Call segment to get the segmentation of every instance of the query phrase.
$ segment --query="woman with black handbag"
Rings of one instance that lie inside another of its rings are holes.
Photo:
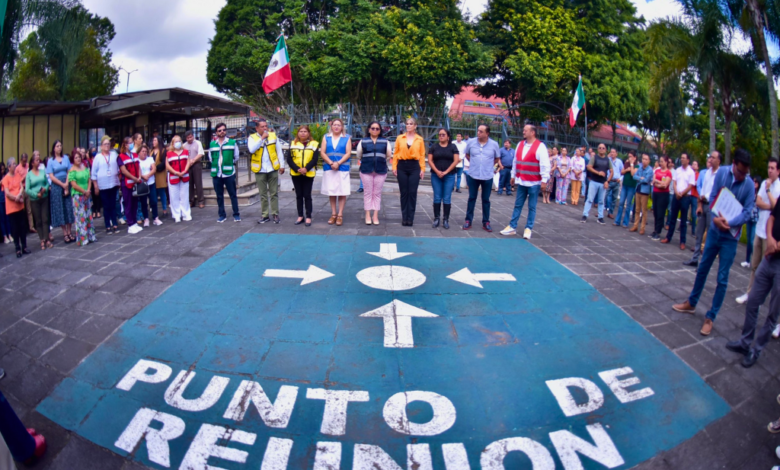
[[[73,208],[75,219],[75,237],[77,245],[81,246],[86,245],[90,242],[97,242],[95,231],[93,224],[91,205],[92,205],[91,193],[92,189],[92,182],[90,178],[90,170],[84,163],[84,156],[78,151],[72,153],[73,164],[71,168],[68,172],[67,180],[72,191]]]

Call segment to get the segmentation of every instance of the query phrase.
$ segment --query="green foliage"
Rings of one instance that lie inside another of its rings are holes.
[[[477,88],[483,96],[497,95],[513,106],[536,101],[550,102],[562,110],[567,110],[578,82],[578,74],[582,74],[588,111],[589,121],[623,120],[636,124],[647,106],[647,73],[641,47],[644,40],[643,21],[637,17],[635,8],[629,0],[606,1],[554,0],[539,0],[531,2],[518,2],[511,0],[490,0],[478,23],[478,38],[490,47],[495,59],[492,72],[496,77]],[[527,108],[517,108],[510,112],[518,121],[530,117]],[[563,122],[567,119],[566,112],[551,117]]]
[[[418,1],[411,4],[361,0],[333,0],[308,3],[298,0],[284,0],[278,3],[265,0],[230,0],[220,12],[208,57],[207,80],[219,90],[255,104],[288,104],[288,89],[265,96],[261,84],[278,36],[283,30],[287,36],[296,102],[319,103],[348,101],[365,105],[427,104],[442,105],[447,95],[457,93],[462,86],[484,75],[490,65],[490,58],[476,41],[469,25],[463,20],[454,0]]]
[[[20,58],[9,87],[9,94],[12,98],[20,100],[54,100],[77,101],[112,93],[118,82],[118,70],[111,65],[111,53],[108,49],[108,44],[115,35],[113,25],[109,20],[91,14],[78,5],[61,18],[44,23],[36,32],[31,33],[19,47]],[[70,35],[73,23],[82,25],[82,33]]]

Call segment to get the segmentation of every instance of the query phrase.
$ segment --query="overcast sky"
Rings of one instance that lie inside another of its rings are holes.
[[[110,18],[114,24],[117,34],[110,46],[113,53],[114,64],[128,71],[138,70],[130,75],[129,91],[174,87],[179,87],[210,94],[219,94],[206,80],[206,60],[209,43],[215,32],[214,21],[226,0],[114,0],[81,0],[91,12]],[[632,0],[641,15],[649,20],[677,15],[681,12],[675,0]],[[472,17],[482,12],[487,0],[462,0]],[[120,71],[120,82],[116,91],[124,93],[127,88],[127,73]],[[748,49],[748,44],[743,41],[735,45],[735,49]]]

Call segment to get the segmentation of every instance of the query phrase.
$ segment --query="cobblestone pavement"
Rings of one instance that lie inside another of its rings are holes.
[[[193,209],[193,222],[176,224],[166,218],[163,226],[150,228],[137,235],[104,235],[100,218],[99,242],[85,247],[63,244],[58,229],[56,249],[39,252],[36,235],[27,237],[33,254],[16,260],[11,244],[0,246],[0,276],[0,366],[7,371],[0,387],[27,426],[33,426],[46,435],[50,449],[35,469],[130,469],[143,467],[70,433],[36,412],[35,407],[87,356],[125,322],[182,277],[245,233],[372,235],[411,237],[497,237],[511,215],[514,197],[491,195],[494,232],[490,235],[477,224],[469,231],[460,230],[466,207],[466,194],[453,194],[452,229],[431,229],[432,196],[421,193],[414,227],[401,227],[398,195],[385,195],[381,226],[364,226],[361,195],[349,197],[343,227],[328,226],[326,220],[330,214],[327,198],[316,195],[313,227],[294,226],[295,202],[291,192],[280,195],[282,224],[256,224],[261,205],[242,208],[243,223],[216,224],[216,209]],[[732,269],[728,294],[711,336],[705,338],[698,334],[706,307],[710,305],[715,287],[714,273],[710,276],[695,317],[672,312],[671,303],[686,299],[694,281],[695,271],[680,264],[690,257],[690,251],[680,252],[678,245],[662,245],[621,228],[595,224],[595,208],[587,224],[580,224],[581,207],[540,204],[532,243],[584,279],[636,320],[685,362],[731,406],[732,411],[683,444],[636,467],[644,469],[768,469],[778,461],[773,452],[780,441],[766,430],[766,424],[780,414],[775,396],[780,392],[780,344],[773,340],[754,367],[746,370],[739,365],[740,357],[723,348],[727,340],[738,336],[745,310],[733,300],[745,290],[750,272],[738,265],[746,256],[741,246]],[[475,220],[480,221],[481,213],[478,202]]]

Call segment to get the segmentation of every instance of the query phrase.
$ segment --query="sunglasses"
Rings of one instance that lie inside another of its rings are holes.
[[[219,133],[224,133],[227,131],[223,129],[221,129],[216,131]]]
[[[370,128],[368,129],[370,130],[382,130],[378,127],[372,127]]]

